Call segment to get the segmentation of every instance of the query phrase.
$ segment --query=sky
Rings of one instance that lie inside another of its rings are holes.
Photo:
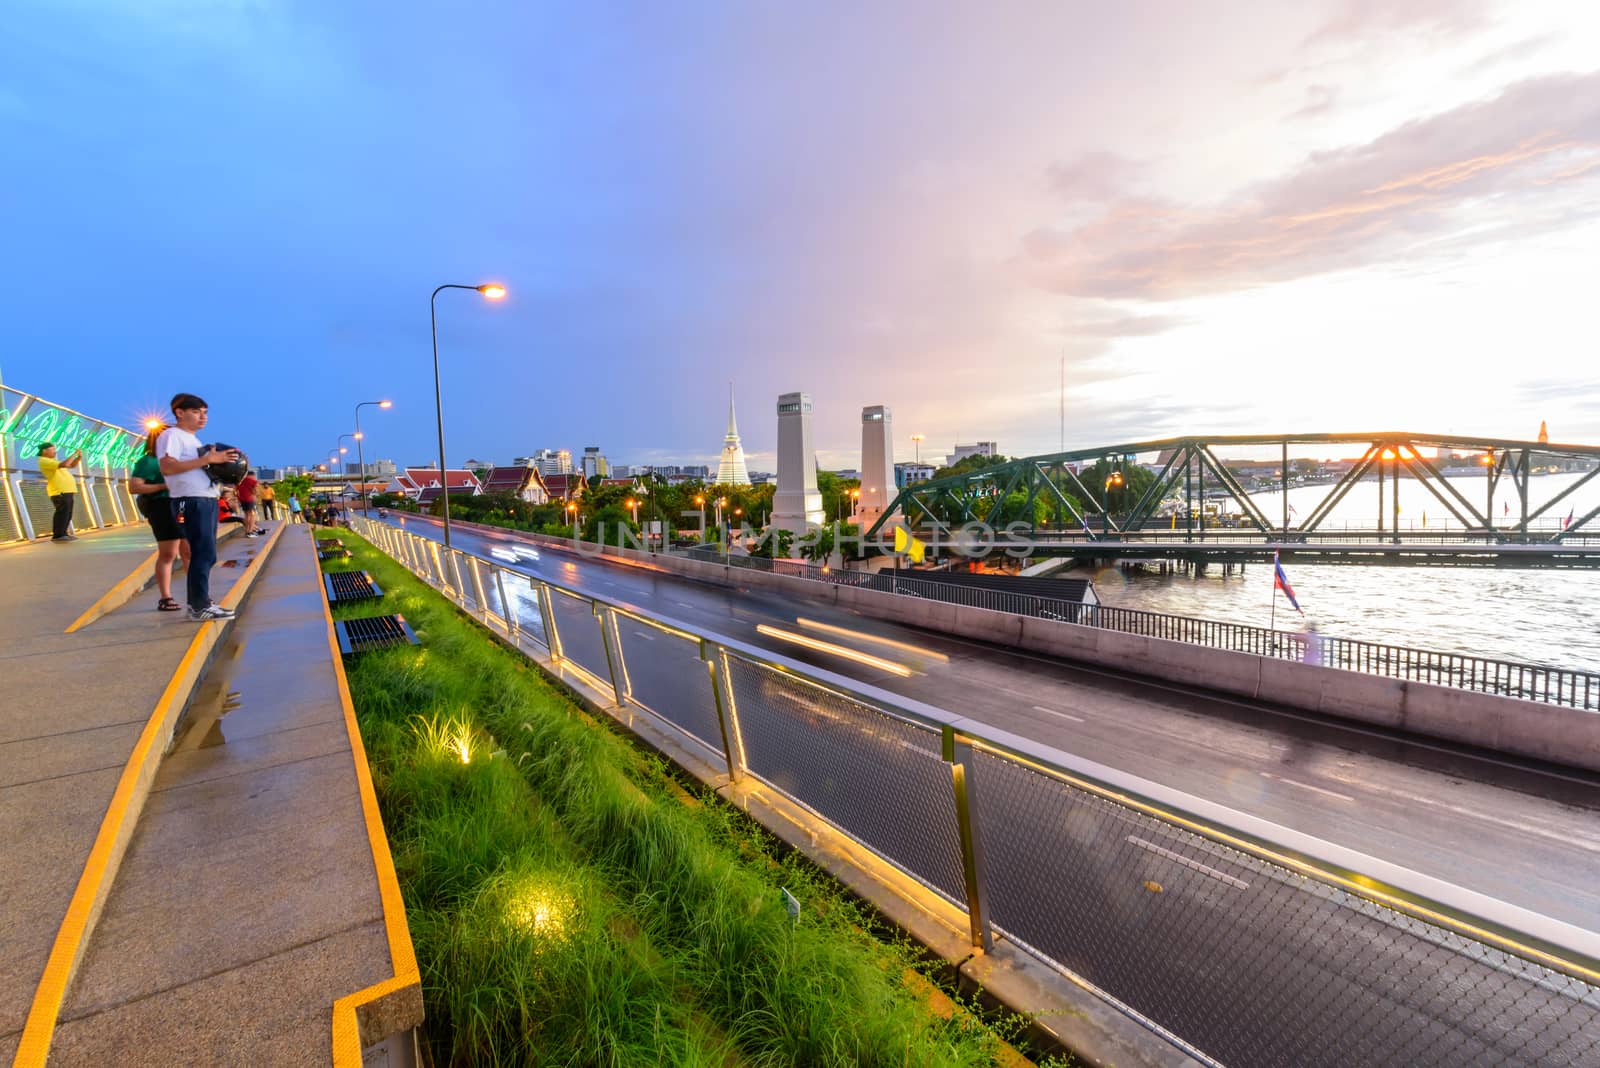
[[[436,304],[446,436],[451,463],[597,445],[616,463],[716,463],[731,381],[751,469],[774,470],[777,394],[807,390],[823,466],[857,467],[862,406],[891,406],[897,459],[941,457],[958,441],[992,440],[1012,456],[1184,434],[1384,431],[1532,438],[1544,419],[1554,441],[1600,444],[1600,5],[1588,2],[1022,3],[380,3],[264,0],[8,0],[0,42],[0,380],[109,421],[134,423],[182,389],[208,399],[212,433],[267,465],[325,460],[362,400],[393,399],[393,410],[363,409],[369,454],[414,464],[437,456],[427,296],[440,283],[503,282],[504,302],[449,289]]]

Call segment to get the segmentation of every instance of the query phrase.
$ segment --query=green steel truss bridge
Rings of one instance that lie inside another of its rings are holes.
[[[985,537],[995,549],[1031,547],[1031,554],[1228,562],[1267,558],[1273,553],[1337,562],[1455,564],[1486,566],[1600,567],[1599,446],[1400,432],[1184,437],[1142,441],[1029,457],[904,487],[884,514],[863,533],[869,538],[887,538],[899,521],[948,545]],[[1312,480],[1323,492],[1291,509],[1288,491],[1309,484],[1292,470],[1292,452],[1355,458],[1330,463],[1334,470]],[[1401,482],[1423,486],[1436,520],[1423,526],[1401,513]],[[1329,520],[1342,503],[1375,493],[1373,505],[1355,526]],[[1271,515],[1255,498],[1276,493]],[[1249,462],[1222,455],[1248,453]],[[1549,472],[1577,477],[1544,479]],[[1154,474],[1133,477],[1134,467]]]

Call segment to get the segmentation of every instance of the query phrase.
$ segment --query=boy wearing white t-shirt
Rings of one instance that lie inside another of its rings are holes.
[[[208,464],[229,462],[238,458],[236,450],[205,449],[195,433],[208,423],[207,403],[194,394],[180,393],[170,401],[176,425],[160,433],[155,449],[176,518],[180,520],[191,552],[186,574],[189,620],[199,622],[233,618],[234,612],[210,601],[209,576],[216,559],[216,535],[218,523],[218,490],[205,469]]]

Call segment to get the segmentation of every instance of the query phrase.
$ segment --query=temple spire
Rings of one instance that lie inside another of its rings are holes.
[[[733,393],[733,385],[730,381],[728,424],[717,475],[717,484],[748,485],[750,481],[739,435],[736,424]]]

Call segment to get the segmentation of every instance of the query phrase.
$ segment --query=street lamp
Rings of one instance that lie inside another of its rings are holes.
[[[355,406],[356,437],[358,448],[358,461],[360,468],[360,484],[363,509],[363,515],[368,516],[368,496],[366,488],[366,475],[364,461],[363,435],[360,428],[359,412],[362,407],[369,406],[375,406],[381,409],[388,409],[392,407],[392,401],[388,400],[361,402]]]
[[[925,439],[925,435],[920,433],[911,434],[911,439],[914,444],[914,461],[920,464],[920,443]]]
[[[566,507],[571,519],[573,526],[573,538],[575,543],[579,539],[577,506],[576,502],[569,501]]]
[[[636,527],[638,524],[638,501],[633,498],[628,498],[626,502],[627,507],[632,511],[632,521]]]
[[[491,283],[476,285],[445,284],[436,288],[430,298],[430,314],[433,349],[433,364],[435,383],[436,417],[443,505],[443,544],[447,551],[451,548],[448,484],[442,414],[442,404],[438,358],[436,300],[439,293],[446,289],[474,290],[490,300],[498,300],[506,297],[506,290],[502,285]]]
[[[696,495],[694,501],[699,511],[699,537],[703,543],[705,537],[704,508],[704,503],[705,499],[703,495]]]

